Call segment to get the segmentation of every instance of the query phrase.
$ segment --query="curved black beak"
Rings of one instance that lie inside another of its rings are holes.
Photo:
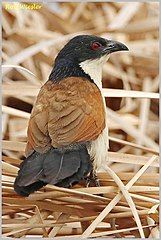
[[[108,53],[112,53],[118,51],[129,51],[128,47],[122,43],[117,41],[112,40],[108,40],[107,42],[107,46],[104,48],[103,52]]]

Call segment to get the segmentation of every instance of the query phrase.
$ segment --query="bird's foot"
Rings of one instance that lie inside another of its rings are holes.
[[[86,177],[86,187],[89,187],[91,184],[92,182],[96,187],[100,187],[100,182],[98,178],[96,173],[94,173],[96,172],[92,170],[90,174],[88,174],[90,175]]]

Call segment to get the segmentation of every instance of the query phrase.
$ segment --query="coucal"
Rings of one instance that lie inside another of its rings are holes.
[[[89,35],[79,35],[70,40],[58,54],[55,60],[54,66],[47,82],[41,88],[36,101],[33,107],[28,127],[28,140],[26,148],[26,159],[20,165],[20,169],[14,184],[14,189],[19,195],[26,196],[49,183],[61,187],[69,187],[90,175],[98,167],[106,160],[108,145],[108,130],[106,122],[106,115],[105,102],[102,92],[102,67],[109,57],[111,53],[128,49],[125,45],[119,42],[102,38],[97,36]]]

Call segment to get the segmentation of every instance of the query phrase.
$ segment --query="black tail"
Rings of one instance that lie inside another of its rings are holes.
[[[24,160],[20,165],[20,169],[16,178],[14,185],[14,189],[18,194],[23,196],[27,196],[37,190],[49,183],[58,186],[65,187],[69,187],[77,183],[82,179],[92,170],[92,166],[89,155],[86,148],[87,147],[82,146],[77,149],[63,151],[58,149],[52,148],[46,153],[42,154],[35,152]]]

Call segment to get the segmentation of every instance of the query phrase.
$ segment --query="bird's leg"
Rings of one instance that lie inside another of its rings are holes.
[[[86,177],[86,187],[89,187],[91,182],[93,182],[94,183],[96,187],[100,187],[100,183],[98,177],[97,179],[97,175],[95,171],[96,170],[92,170],[89,175],[89,176]]]
[[[91,182],[90,176],[87,176],[85,180],[86,180],[86,187],[89,187],[90,186],[90,182]]]
[[[96,171],[92,170],[92,177],[96,187],[100,187],[100,182],[97,176]]]

